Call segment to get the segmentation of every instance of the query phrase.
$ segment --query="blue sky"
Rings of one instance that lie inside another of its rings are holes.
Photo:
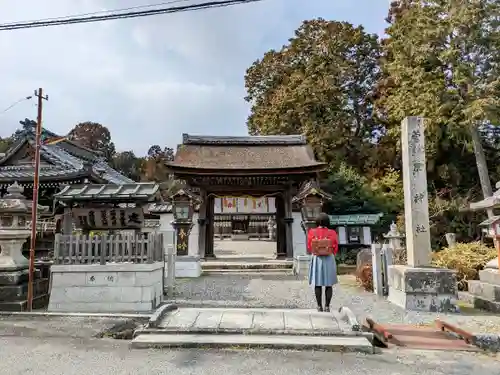
[[[145,153],[151,144],[173,147],[180,142],[182,133],[221,135],[245,135],[248,106],[243,99],[245,94],[243,77],[246,69],[268,50],[282,46],[304,19],[321,18],[348,21],[356,25],[361,24],[370,32],[382,34],[389,4],[387,0],[265,0],[257,3],[226,8],[127,20],[39,29],[0,32],[2,83],[0,87],[0,111],[42,86],[50,97],[44,108],[44,127],[65,135],[77,122],[88,121],[100,122],[108,127],[118,150],[133,150],[140,155]],[[155,3],[161,0],[23,0],[22,8],[11,0],[0,0],[0,23],[53,17]],[[8,136],[15,130],[20,119],[37,116],[34,101],[24,101],[0,116],[0,136]],[[190,0],[197,3],[207,0]]]

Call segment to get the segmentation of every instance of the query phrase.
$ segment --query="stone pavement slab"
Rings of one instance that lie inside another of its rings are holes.
[[[165,327],[174,328],[188,328],[193,327],[200,313],[199,309],[179,309],[167,315],[167,319],[164,319],[159,325],[160,328],[167,328]]]
[[[284,313],[281,311],[275,311],[269,310],[271,311],[254,312],[253,328],[257,330],[285,330],[284,317]]]
[[[253,327],[253,317],[254,319],[253,313],[249,313],[244,311],[231,311],[229,309],[223,312],[221,321],[219,325],[219,329],[239,329],[248,330]]]
[[[162,329],[186,331],[215,331],[219,332],[230,331],[302,331],[314,333],[321,332],[325,333],[346,332],[352,331],[349,326],[336,311],[329,313],[306,309],[272,309],[218,308],[181,308],[167,314],[159,324],[158,328]]]
[[[292,310],[284,313],[284,318],[285,330],[294,330],[292,329],[301,330],[314,330],[311,319],[311,314],[298,314]],[[330,328],[329,326],[325,328]]]
[[[221,311],[202,311],[200,312],[196,321],[196,326],[201,327],[205,327],[209,329],[215,329],[219,328],[223,315],[223,311],[221,308]]]

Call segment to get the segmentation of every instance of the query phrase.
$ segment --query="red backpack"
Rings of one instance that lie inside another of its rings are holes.
[[[311,242],[311,251],[313,255],[320,256],[328,256],[333,254],[334,253],[333,244],[331,239],[327,237],[321,237],[317,236],[317,229],[312,229],[316,232],[312,232],[314,236]]]

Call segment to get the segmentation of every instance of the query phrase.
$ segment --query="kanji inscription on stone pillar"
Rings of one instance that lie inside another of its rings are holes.
[[[407,117],[402,122],[401,130],[402,142],[402,161],[404,193],[405,221],[406,242],[408,265],[412,267],[430,266],[431,249],[429,226],[428,198],[426,168],[425,142],[424,129],[424,119],[421,117]]]

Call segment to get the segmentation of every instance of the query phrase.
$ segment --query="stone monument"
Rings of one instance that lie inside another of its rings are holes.
[[[22,253],[22,247],[31,234],[28,223],[30,219],[32,207],[32,201],[28,201],[22,194],[24,189],[16,183],[15,183],[7,189],[8,194],[0,200],[0,311],[24,311],[27,306],[27,299],[29,272],[29,261]],[[49,282],[48,279],[40,279],[40,272],[35,272],[33,308],[44,305],[47,301],[47,295]]]
[[[424,124],[423,117],[408,117],[402,121],[402,149],[405,219],[405,227],[407,254],[407,265],[393,265],[388,267],[389,301],[409,310],[442,312],[449,311],[456,311],[455,303],[457,296],[457,289],[456,276],[454,270],[435,268],[431,267],[431,247],[429,227],[428,199],[426,167]]]

